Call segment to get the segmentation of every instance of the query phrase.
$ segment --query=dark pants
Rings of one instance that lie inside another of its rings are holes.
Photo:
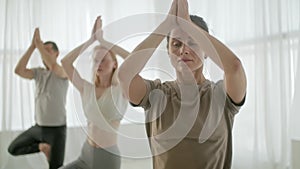
[[[50,145],[51,147],[50,157],[49,162],[49,168],[52,169],[56,169],[63,165],[65,149],[66,131],[66,126],[50,127],[35,125],[30,128],[24,132],[20,134],[17,138],[13,140],[8,149],[9,153],[15,156],[19,155],[23,155],[33,153],[40,152],[39,147],[39,143],[46,143]]]

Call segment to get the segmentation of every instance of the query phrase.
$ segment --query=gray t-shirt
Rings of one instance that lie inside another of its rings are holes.
[[[34,74],[34,78],[36,86],[35,99],[35,119],[37,124],[41,126],[59,126],[66,125],[66,111],[65,107],[66,103],[66,97],[68,86],[68,78],[61,78],[51,71],[41,68],[33,69]]]
[[[154,169],[180,169],[184,168],[193,169],[230,169],[232,157],[232,128],[234,116],[238,111],[243,102],[238,106],[233,103],[227,95],[225,91],[223,81],[215,83],[207,80],[201,85],[196,85],[192,86],[186,85],[179,86],[175,81],[161,83],[160,80],[151,81],[146,79],[147,93],[139,105],[145,109],[147,122],[146,128],[153,157],[153,165]]]

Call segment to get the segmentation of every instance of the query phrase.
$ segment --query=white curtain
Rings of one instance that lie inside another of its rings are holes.
[[[212,34],[227,44],[240,58],[246,70],[248,83],[246,103],[236,117],[234,127],[234,142],[233,169],[284,169],[291,168],[293,155],[300,152],[291,148],[291,141],[300,143],[300,115],[298,110],[300,101],[300,91],[298,87],[300,83],[300,0],[189,0],[189,7],[192,14],[202,15],[207,22]],[[1,100],[0,105],[0,168],[17,168],[18,164],[25,168],[42,168],[46,166],[45,162],[37,163],[31,159],[44,157],[40,154],[14,158],[7,153],[7,146],[19,133],[34,124],[34,83],[16,76],[13,71],[16,64],[29,45],[35,27],[40,27],[42,40],[52,40],[56,42],[61,50],[59,60],[70,50],[88,38],[96,15],[103,15],[104,25],[108,25],[122,18],[138,14],[159,12],[166,13],[170,7],[171,1],[153,0],[55,0],[0,0],[0,72],[1,76],[0,89]],[[66,157],[65,163],[73,160],[78,156],[82,142],[85,137],[83,132],[76,135],[68,134]],[[76,111],[72,97],[73,88],[70,84],[67,107],[67,122],[69,127],[78,127],[80,122],[74,112]],[[222,77],[222,73],[207,60],[207,71],[210,79],[216,80]],[[134,36],[120,44],[130,51],[144,36],[136,38]],[[42,65],[38,52],[35,52],[30,61],[32,67]],[[158,57],[153,63],[168,70],[169,68]],[[74,128],[69,128],[70,134]],[[120,26],[120,30],[127,29]],[[165,76],[158,73],[157,76]],[[70,146],[69,141],[73,141]]]

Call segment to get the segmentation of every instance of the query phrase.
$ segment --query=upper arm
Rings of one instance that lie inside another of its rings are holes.
[[[83,91],[83,87],[85,80],[81,78],[80,74],[78,72],[72,65],[70,66],[63,65],[64,71],[66,74],[68,78],[72,83],[79,91],[81,94]]]
[[[34,78],[34,71],[31,69],[24,68],[26,69],[22,70],[15,70],[15,73],[21,77],[28,79],[30,79],[30,80]]]
[[[147,90],[146,84],[144,80],[141,76],[137,75],[130,81],[132,82],[128,83],[121,83],[122,87],[125,92],[126,97],[128,98],[130,102],[136,105],[140,104],[143,98],[145,97]],[[125,84],[129,84],[129,89],[128,91],[128,87],[122,85]]]
[[[236,59],[233,64],[233,71],[229,72],[225,72],[225,88],[227,93],[234,103],[238,103],[242,102],[246,94],[247,82],[245,73],[242,65],[239,59]]]

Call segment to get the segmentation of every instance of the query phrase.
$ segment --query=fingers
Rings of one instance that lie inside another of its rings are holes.
[[[172,15],[177,16],[177,12],[178,8],[177,10],[178,6],[178,0],[173,0],[169,13],[169,15]]]
[[[41,41],[39,28],[36,28],[34,34],[34,39],[35,43],[39,43],[37,42]]]
[[[95,32],[101,30],[102,28],[102,21],[101,16],[98,16],[96,20],[95,26],[96,24],[95,31]]]
[[[98,29],[102,29],[102,19],[100,15],[97,20],[98,20]]]
[[[40,39],[40,33],[39,28],[36,28],[36,32],[35,30],[36,34],[36,38],[39,39]]]
[[[36,33],[38,29],[39,28],[35,28],[33,36],[32,35],[31,46],[33,46],[35,48],[36,47],[35,42],[36,37]]]
[[[92,31],[92,37],[94,33],[95,34],[97,26],[97,24],[98,16],[94,23]]]
[[[102,20],[101,16],[98,16],[96,22],[96,26],[95,35],[96,39],[100,42],[102,42],[103,38],[102,22]]]
[[[188,7],[188,3],[187,0],[178,0],[178,7],[177,16],[181,18],[186,20],[190,20]]]
[[[102,21],[101,16],[98,16],[95,21],[92,32],[92,35],[96,33],[98,31],[96,30],[102,29]]]
[[[35,47],[39,48],[42,47],[43,43],[41,39],[40,34],[39,28],[36,28],[34,33],[33,42],[31,43],[33,43]]]
[[[34,35],[33,34],[33,39],[36,39],[39,29],[40,28],[35,28]]]

